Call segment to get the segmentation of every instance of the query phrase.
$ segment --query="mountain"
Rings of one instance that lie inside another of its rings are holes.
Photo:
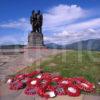
[[[53,43],[45,44],[46,47],[52,49],[69,49],[80,50],[78,49],[86,50],[99,51],[100,51],[100,39],[90,39],[88,40],[80,41],[70,44],[65,45],[61,45]],[[22,48],[26,45],[15,44],[17,45],[2,45],[1,44],[0,49],[13,49],[18,48]]]
[[[70,44],[65,45],[61,46],[63,45],[54,44],[54,43],[47,44],[45,45],[49,48],[53,48],[62,49],[60,48],[65,49],[72,49],[76,50],[80,49],[87,50],[100,51],[100,39],[88,39],[90,40],[86,40],[77,42]]]
[[[100,51],[100,39],[91,39],[87,40],[81,41],[74,43],[70,44],[65,46],[66,49],[74,49],[79,50],[77,49],[89,50]]]
[[[1,44],[0,49],[14,49],[17,48],[15,49],[22,48],[26,45],[15,44],[13,45],[2,45]]]
[[[60,45],[53,43],[48,43],[50,44],[45,44],[46,47],[52,49],[61,49],[62,47],[62,45]]]

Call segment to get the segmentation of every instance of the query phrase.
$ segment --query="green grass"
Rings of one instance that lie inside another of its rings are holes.
[[[53,72],[59,72],[62,76],[67,77],[72,77],[83,76],[88,79],[88,80],[92,82],[96,82],[100,81],[100,62],[92,60],[94,59],[94,57],[97,59],[97,58],[100,59],[100,52],[92,52],[92,56],[94,56],[92,59],[92,57],[90,57],[89,53],[85,51],[81,52],[75,51],[68,51],[68,52],[61,54],[56,55],[52,57],[51,58],[51,59],[45,61],[40,64],[44,70],[44,71]]]
[[[59,54],[52,56],[48,57],[50,58],[46,60],[42,62],[41,62],[39,66],[36,66],[36,64],[33,64],[32,66],[25,69],[24,70],[24,71],[29,72],[31,72],[36,69],[41,67],[41,69],[42,67],[44,71],[47,71],[53,73],[58,73],[64,77],[78,77],[82,76],[84,77],[91,82],[95,83],[96,85],[99,81],[100,83],[100,52],[92,51],[93,52],[89,51],[76,51],[72,50],[74,51],[70,50],[72,51],[66,51],[65,53]],[[100,94],[100,89],[99,89],[98,90]],[[100,88],[100,85],[99,87]]]

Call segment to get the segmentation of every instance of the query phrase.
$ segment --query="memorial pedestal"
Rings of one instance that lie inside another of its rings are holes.
[[[28,39],[28,47],[31,48],[44,48],[43,34],[41,33],[35,32],[31,32],[30,34],[29,32]]]

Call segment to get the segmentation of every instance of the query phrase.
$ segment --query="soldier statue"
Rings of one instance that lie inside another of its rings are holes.
[[[32,26],[32,32],[37,32],[42,33],[42,29],[43,21],[43,16],[41,12],[40,11],[40,10],[36,13],[33,9],[32,14],[30,18],[30,22]]]

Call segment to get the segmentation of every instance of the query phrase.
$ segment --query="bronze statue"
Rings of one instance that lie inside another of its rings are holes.
[[[32,32],[37,32],[42,33],[42,28],[43,20],[43,16],[41,12],[40,11],[40,10],[36,13],[33,9],[32,14],[30,18],[30,22],[32,26]]]

